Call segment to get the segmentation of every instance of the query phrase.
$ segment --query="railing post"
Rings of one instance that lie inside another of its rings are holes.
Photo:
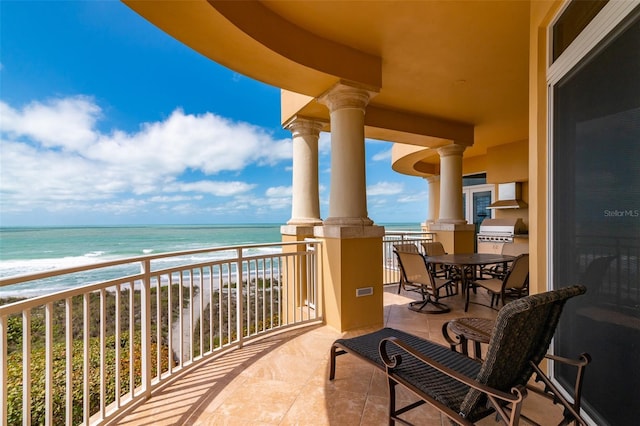
[[[7,331],[8,333],[7,324],[7,317],[3,315],[0,318],[0,357],[2,360],[2,364],[0,367],[0,413],[2,420],[2,425],[7,426],[7,419],[8,411],[6,402],[8,401],[7,378]]]
[[[45,424],[49,425],[53,424],[53,382],[53,303],[47,303],[45,306],[45,385]]]
[[[151,352],[150,348],[151,344],[151,313],[150,298],[151,274],[150,276],[151,267],[150,260],[147,259],[142,262],[142,270],[143,274],[141,294],[141,358],[142,386],[142,392],[146,397],[150,397],[151,393]]]
[[[23,386],[23,407],[23,425],[31,425],[31,344],[31,309],[26,309],[22,311],[22,331],[23,353],[22,364],[23,362],[23,376],[22,380]]]
[[[237,292],[237,324],[238,342],[240,347],[242,347],[244,338],[244,331],[242,326],[244,317],[244,302],[243,298],[244,294],[243,279],[243,252],[242,248],[237,248],[237,282],[236,286]],[[249,296],[247,293],[247,301]]]
[[[23,424],[31,423],[29,405],[36,411],[35,403],[31,401],[31,376],[37,372],[31,370],[31,340],[46,345],[45,371],[32,379],[45,380],[47,401],[39,406],[46,407],[46,423],[71,423],[75,409],[83,417],[77,421],[84,424],[109,422],[151,395],[151,389],[172,375],[173,347],[169,347],[168,374],[160,374],[162,363],[152,356],[152,323],[158,319],[157,337],[158,342],[166,335],[170,345],[175,334],[179,334],[180,365],[177,370],[192,366],[196,362],[183,363],[183,292],[187,271],[197,271],[199,276],[188,275],[192,285],[199,279],[200,295],[199,309],[200,319],[204,320],[205,273],[202,266],[185,265],[152,271],[152,260],[163,256],[155,255],[109,262],[95,267],[88,266],[32,275],[21,281],[0,278],[0,287],[55,276],[62,276],[86,270],[91,271],[122,264],[135,265],[140,269],[138,274],[90,285],[85,289],[70,289],[46,296],[43,300],[27,300],[14,304],[0,306],[0,417],[0,426],[11,422],[7,417],[14,407],[8,407],[11,366],[7,365],[10,339],[8,327],[21,313],[23,334],[22,408],[28,410],[23,415]],[[298,322],[303,323],[324,316],[324,302],[322,294],[323,246],[321,242],[297,241],[295,252],[285,256],[281,254],[255,255],[247,254],[248,274],[244,274],[244,247],[215,248],[210,251],[225,251],[225,259],[213,259],[210,265],[209,317],[213,318],[214,267],[219,269],[218,290],[220,342],[216,348],[222,352],[242,345],[262,333]],[[284,277],[292,279],[293,296],[307,294],[306,310],[289,322],[280,317],[277,323],[273,315],[281,316],[283,291],[277,291],[277,285],[285,286]],[[108,368],[106,340],[113,335],[115,339],[115,359],[129,364],[128,389],[124,390],[122,371],[117,363],[112,378]],[[66,376],[62,383],[57,383],[53,373],[53,344],[63,339],[66,347],[64,363]],[[31,337],[32,309],[45,309],[45,331]],[[165,322],[169,330],[160,329],[163,273],[169,286],[166,307],[169,311]],[[99,368],[101,378],[99,407],[91,402],[92,379]],[[96,330],[100,339],[100,366],[92,364],[92,349]],[[66,401],[66,407],[56,408],[56,419],[52,417],[57,391]],[[115,304],[114,327],[106,323],[112,299]],[[288,262],[305,266],[289,276],[285,272]],[[171,294],[176,273],[180,275],[178,296]],[[174,299],[178,299],[180,308],[177,320],[173,318]],[[65,320],[57,320],[53,312],[65,308]],[[224,340],[234,335],[232,315],[236,315],[236,335],[228,344]],[[200,355],[204,355],[202,322],[200,328]],[[211,318],[211,349],[213,353],[215,327]],[[126,353],[125,330],[121,330],[127,322],[129,349]],[[252,295],[251,279],[255,276],[257,295]],[[151,286],[157,286],[156,301],[151,300]],[[223,271],[229,284],[229,292],[224,292]],[[257,325],[262,320],[262,325],[253,332],[246,327]],[[75,357],[82,357],[82,366],[75,366]],[[82,378],[76,384],[72,373],[78,373]],[[236,293],[235,302],[231,284],[234,280]],[[151,305],[157,302],[158,306],[151,313]],[[123,289],[129,289],[127,298],[123,294]],[[75,393],[81,398],[73,403]],[[179,331],[172,326],[179,322]],[[282,243],[270,244],[282,248]],[[111,294],[110,288],[115,288],[115,294]]]

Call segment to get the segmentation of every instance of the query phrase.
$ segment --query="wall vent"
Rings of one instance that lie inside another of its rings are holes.
[[[369,296],[373,294],[373,287],[367,287],[363,288],[357,288],[356,291],[356,297],[358,297]]]

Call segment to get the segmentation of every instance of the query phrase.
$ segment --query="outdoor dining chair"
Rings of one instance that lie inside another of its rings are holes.
[[[395,255],[399,266],[400,262],[397,253],[400,252],[419,253],[418,248],[415,243],[401,243],[399,244],[394,244],[393,246]],[[421,285],[417,285],[410,283],[405,280],[404,275],[400,269],[399,283],[398,287],[397,294],[400,294],[401,290],[410,291],[420,291]]]
[[[438,241],[432,242],[422,242],[421,244],[424,250],[424,254],[427,256],[438,256],[447,254],[442,243]],[[432,270],[436,277],[445,278],[453,278],[454,269],[448,265],[438,264],[433,263],[428,265]]]
[[[503,278],[478,279],[471,282],[470,286],[483,288],[487,290],[491,297],[490,307],[492,308],[500,302],[504,305],[507,297],[518,298],[528,294],[529,268],[529,254],[521,254],[512,262]]]
[[[436,277],[429,269],[423,255],[419,253],[415,253],[396,251],[402,276],[405,283],[418,289],[422,296],[422,300],[411,302],[409,305],[409,309],[422,313],[444,313],[450,311],[449,307],[439,301],[440,298],[450,296],[457,294],[457,288],[453,280],[444,278]],[[441,295],[442,290],[445,294]]]

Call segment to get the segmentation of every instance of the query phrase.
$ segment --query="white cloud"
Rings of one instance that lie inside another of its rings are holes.
[[[217,196],[235,196],[252,190],[257,184],[239,181],[216,181],[212,176],[225,171],[239,172],[251,165],[269,166],[291,159],[291,139],[275,139],[267,130],[247,123],[237,122],[209,113],[197,115],[187,114],[177,108],[165,121],[142,124],[138,131],[129,133],[116,129],[107,134],[98,130],[97,123],[102,117],[102,109],[89,97],[78,96],[31,103],[21,108],[15,108],[0,100],[0,142],[2,146],[0,168],[2,211],[25,211],[37,208],[90,210],[107,208],[114,212],[124,212],[141,206],[119,200],[146,194],[152,202],[184,202],[178,197],[194,197],[205,194]],[[198,181],[192,182],[186,176],[198,174]]]
[[[77,96],[75,97],[49,100],[45,103],[33,102],[25,106],[22,111],[15,110],[3,102],[0,102],[0,127],[3,132],[18,136],[25,136],[47,148],[58,148],[72,152],[83,150],[95,142],[98,135],[94,130],[95,123],[101,115],[101,110],[89,97]]]
[[[373,154],[372,160],[375,161],[379,161],[390,160],[391,158],[391,149],[387,149],[389,150],[379,152],[374,155]]]
[[[400,197],[398,197],[396,201],[400,203],[418,203],[422,202],[427,203],[428,201],[428,193],[426,192],[418,192],[416,193],[406,194]]]
[[[171,203],[188,201],[195,200],[200,200],[204,197],[200,195],[192,197],[188,196],[176,195],[178,196],[154,196],[148,199],[150,202],[159,203]]]
[[[329,155],[331,151],[331,136],[330,132],[320,132],[318,144],[318,150],[320,155]]]
[[[152,165],[153,169],[160,167],[168,173],[176,173],[188,168],[201,171],[207,174],[214,174],[224,171],[238,171],[253,163],[261,165],[272,165],[291,158],[291,143],[289,139],[275,140],[261,128],[245,123],[236,123],[222,117],[209,113],[198,115],[186,115],[180,110],[175,110],[166,121],[144,124],[138,133],[128,134],[121,132],[103,136],[86,154],[91,158],[136,165],[143,164]]]
[[[385,182],[380,182],[376,184],[367,187],[367,195],[371,196],[375,196],[396,195],[402,193],[403,189],[403,185],[401,183]]]
[[[292,186],[280,186],[276,187],[271,187],[266,190],[265,194],[269,197],[291,197],[292,193]]]
[[[216,196],[231,196],[247,192],[254,188],[257,185],[236,181],[227,182],[213,181],[197,181],[199,182],[179,183],[174,183],[167,185],[162,189],[166,192],[194,192],[207,193]]]

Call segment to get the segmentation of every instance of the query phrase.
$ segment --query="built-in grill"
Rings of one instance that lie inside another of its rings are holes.
[[[502,253],[504,244],[513,244],[515,236],[526,234],[526,227],[522,219],[500,218],[502,219],[485,219],[480,226],[477,236],[477,251],[481,253]]]
[[[513,242],[515,234],[526,234],[526,228],[522,219],[517,219],[485,219],[480,226],[477,237],[479,242]]]

